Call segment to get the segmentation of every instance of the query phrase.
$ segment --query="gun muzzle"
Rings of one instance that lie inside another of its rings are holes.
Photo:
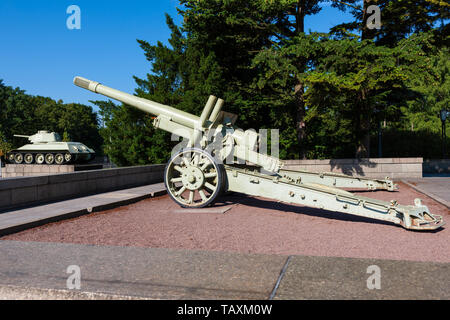
[[[82,77],[76,76],[73,81],[75,85],[98,94],[114,99],[156,116],[162,115],[175,122],[189,128],[197,128],[199,121],[199,117],[166,105],[135,96],[109,87],[101,84],[98,82],[89,80]],[[204,116],[206,119],[209,114]]]
[[[95,93],[99,93],[96,90],[97,86],[101,83],[93,81],[92,81],[82,77],[76,76],[73,81],[74,84],[84,89],[90,90],[91,91]]]

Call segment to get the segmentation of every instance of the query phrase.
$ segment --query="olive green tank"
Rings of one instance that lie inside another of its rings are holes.
[[[58,133],[46,131],[39,131],[35,134],[30,136],[22,135],[15,135],[13,136],[27,138],[31,143],[11,151],[6,154],[6,158],[7,162],[17,164],[57,164],[59,165],[73,163],[84,163],[93,160],[95,157],[95,151],[83,144],[78,142],[63,142]]]

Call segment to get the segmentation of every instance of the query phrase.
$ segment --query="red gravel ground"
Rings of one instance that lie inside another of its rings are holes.
[[[46,225],[1,238],[1,240],[11,240],[127,246],[177,248],[255,253],[353,257],[442,262],[450,262],[449,242],[450,238],[450,210],[422,194],[400,183],[400,190],[396,192],[358,192],[362,195],[383,200],[397,199],[400,204],[413,204],[413,198],[421,198],[429,208],[431,213],[443,215],[447,225],[437,231],[429,232],[410,231],[389,223],[312,208],[280,203],[266,199],[248,197],[238,194],[223,196],[224,202],[216,205],[232,207],[225,214],[201,211],[185,213],[167,196],[144,200],[137,203],[119,208]]]

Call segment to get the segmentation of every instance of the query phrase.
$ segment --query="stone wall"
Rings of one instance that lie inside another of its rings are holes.
[[[32,177],[20,177],[0,179],[0,212],[13,207],[32,205],[40,203],[79,197],[86,195],[105,192],[156,183],[163,181],[164,165],[150,165],[143,166],[84,171],[65,173],[54,173],[50,175],[43,175]],[[285,169],[316,171],[335,172],[356,176],[375,178],[383,178],[389,175],[392,179],[411,178],[418,178],[422,177],[423,158],[377,158],[360,160],[350,159],[322,160],[285,160]]]
[[[285,169],[331,172],[342,173],[353,176],[358,176],[372,178],[384,178],[388,176],[393,179],[406,178],[422,178],[422,170],[423,158],[369,158],[367,159],[338,159],[316,160],[285,160]]]
[[[2,170],[2,178],[20,177],[29,176],[35,176],[55,174],[74,172],[80,171],[102,169],[102,164],[87,164],[81,165],[77,164],[69,165],[48,165],[26,164],[7,164]]]
[[[162,182],[165,165],[148,165],[143,166],[119,168],[85,171],[48,175],[44,175],[33,177],[21,177],[0,179],[0,211],[18,207],[31,205],[73,198],[99,193]]]

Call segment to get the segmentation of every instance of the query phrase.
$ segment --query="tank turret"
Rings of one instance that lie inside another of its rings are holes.
[[[81,163],[90,161],[95,158],[95,151],[83,144],[78,142],[63,142],[59,134],[55,132],[51,132],[44,130],[42,130],[33,135],[13,135],[17,137],[27,138],[31,143],[25,145],[6,154],[6,158],[9,163],[22,164],[58,164]]]
[[[46,131],[47,130],[43,130],[39,131],[35,134],[30,136],[26,135],[13,135],[16,137],[28,138],[29,141],[34,144],[35,143],[46,143],[57,142],[61,142],[62,140],[58,133]]]

